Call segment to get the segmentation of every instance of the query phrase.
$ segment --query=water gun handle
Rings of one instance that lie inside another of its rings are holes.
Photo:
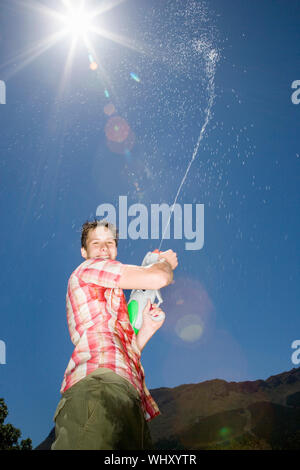
[[[151,290],[135,289],[131,291],[130,298],[128,304],[128,309],[129,319],[132,326],[136,334],[137,334],[142,325],[143,319],[143,312],[146,306],[149,299],[152,305],[157,297],[158,301],[158,307],[163,301],[159,290]],[[155,250],[154,252],[148,252],[145,257],[142,263],[142,266],[146,266],[154,263],[159,260],[159,251]],[[155,321],[161,321],[165,316],[163,312],[162,314],[152,318]]]

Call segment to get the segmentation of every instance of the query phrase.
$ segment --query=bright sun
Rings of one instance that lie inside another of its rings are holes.
[[[23,51],[17,57],[20,65],[10,74],[12,75],[27,65],[60,41],[71,35],[72,39],[66,60],[61,82],[60,89],[62,91],[67,80],[72,67],[72,63],[77,45],[82,42],[86,48],[89,57],[92,57],[97,67],[100,62],[92,40],[89,36],[92,36],[94,41],[98,37],[108,39],[116,43],[141,53],[145,53],[145,46],[140,46],[135,42],[124,36],[112,32],[100,26],[101,20],[96,22],[94,20],[123,3],[127,0],[99,0],[97,8],[91,8],[88,0],[60,0],[61,6],[60,10],[53,9],[39,2],[24,2],[24,0],[15,0],[20,2],[24,7],[44,15],[51,21],[55,20],[61,27],[55,32],[37,42],[33,47]]]
[[[62,20],[66,27],[66,31],[70,33],[74,36],[83,36],[90,30],[92,26],[91,24],[91,20],[89,16],[86,12],[83,7],[75,8],[70,8],[68,12]]]

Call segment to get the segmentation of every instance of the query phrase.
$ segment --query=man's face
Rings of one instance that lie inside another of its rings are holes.
[[[82,246],[81,251],[82,256],[86,259],[95,258],[107,258],[115,261],[117,255],[117,251],[116,242],[112,233],[111,230],[104,226],[100,226],[95,229],[88,232],[87,242],[86,243],[87,247],[86,251]]]

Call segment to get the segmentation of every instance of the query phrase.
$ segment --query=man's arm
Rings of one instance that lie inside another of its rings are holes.
[[[171,283],[173,279],[173,270],[178,266],[177,255],[173,250],[168,250],[164,252],[160,252],[160,262],[147,266],[142,267],[130,266],[127,265],[121,276],[119,283],[120,287],[132,289],[159,289]],[[143,312],[143,323],[136,337],[138,347],[141,351],[153,335],[163,324],[165,316],[160,322],[153,320],[153,316],[160,315],[164,312],[155,304],[152,304],[152,311],[151,308],[151,303],[149,299],[148,302]],[[129,285],[131,287],[125,287]]]
[[[147,343],[157,330],[161,327],[165,320],[165,316],[161,321],[158,322],[153,319],[156,315],[160,315],[163,313],[161,309],[154,304],[152,304],[152,310],[150,310],[151,306],[150,299],[148,302],[144,310],[143,315],[143,324],[136,337],[137,346],[141,352]]]
[[[173,278],[173,270],[169,262],[162,258],[160,261],[154,264],[148,266],[144,266],[124,265],[122,273],[119,281],[118,286],[123,289],[159,289],[168,285],[172,282]]]
[[[156,330],[151,331],[151,330],[146,331],[144,330],[140,330],[137,335],[136,339],[137,345],[140,351],[142,352],[143,349],[147,343],[151,338],[154,334]]]

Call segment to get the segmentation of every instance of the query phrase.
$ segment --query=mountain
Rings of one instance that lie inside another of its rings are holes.
[[[175,449],[179,450],[224,449],[300,449],[300,367],[270,377],[266,380],[262,380],[239,382],[228,382],[224,380],[217,379],[194,384],[186,384],[171,388],[161,388],[149,390],[160,408],[161,415],[149,422],[153,441],[156,449],[161,450]],[[54,427],[48,436],[35,450],[49,450],[54,438]]]

